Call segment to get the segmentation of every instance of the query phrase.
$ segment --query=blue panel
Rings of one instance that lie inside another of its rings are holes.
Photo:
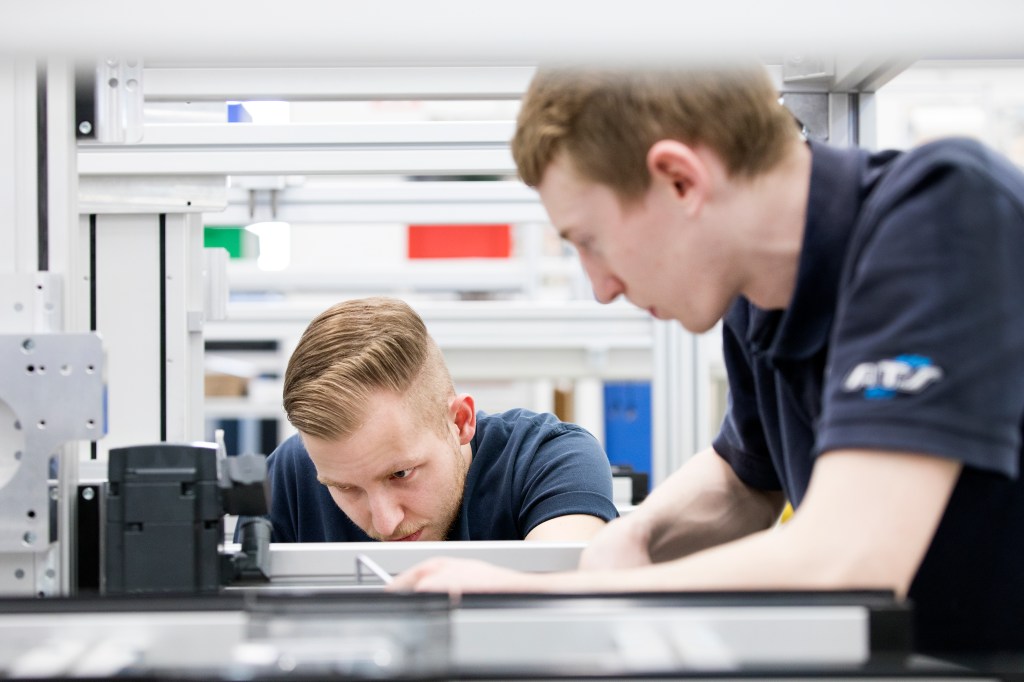
[[[228,103],[227,108],[228,122],[252,122],[252,118],[250,113],[246,109],[242,103]]]
[[[216,420],[213,426],[213,430],[222,429],[224,432],[225,452],[236,455],[239,451],[240,441],[239,419],[224,419],[220,420]],[[213,442],[213,436],[208,439]]]
[[[636,471],[651,474],[652,433],[651,428],[651,387],[649,382],[607,382],[604,388],[605,412],[605,447],[612,465],[629,465]]]

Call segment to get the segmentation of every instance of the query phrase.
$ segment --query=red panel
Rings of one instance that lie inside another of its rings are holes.
[[[511,226],[506,224],[486,224],[482,225],[410,225],[408,229],[408,258],[413,259],[446,258],[508,258],[511,254]]]

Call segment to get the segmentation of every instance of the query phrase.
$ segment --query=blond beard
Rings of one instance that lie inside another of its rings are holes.
[[[456,472],[455,479],[443,509],[447,522],[444,527],[445,531],[441,538],[448,540],[458,518],[464,495],[465,483],[470,465],[462,455],[461,446],[456,442],[454,453],[456,460]]]

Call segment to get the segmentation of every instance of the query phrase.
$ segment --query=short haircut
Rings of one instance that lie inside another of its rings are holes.
[[[770,169],[781,161],[798,132],[793,116],[784,108],[765,68],[757,65],[669,69],[539,68],[524,97],[511,147],[521,179],[530,186],[538,187],[547,168],[559,153],[564,151],[574,170],[587,180],[609,186],[624,203],[639,199],[651,185],[646,158],[651,145],[662,139],[674,139],[692,146],[705,145],[719,156],[732,177],[753,177]]]
[[[443,430],[450,395],[454,395],[453,383],[439,348],[429,334],[421,317],[404,301],[385,297],[371,297],[338,303],[316,317],[307,327],[288,363],[284,383],[284,406],[288,419],[300,433],[328,440],[343,438],[357,431],[364,422],[367,399],[382,392],[404,397],[429,428]]]

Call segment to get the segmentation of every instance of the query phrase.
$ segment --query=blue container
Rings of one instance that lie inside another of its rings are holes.
[[[612,465],[632,467],[633,471],[645,473],[651,478],[652,433],[651,426],[651,382],[607,382],[604,387],[605,423],[605,447]]]

